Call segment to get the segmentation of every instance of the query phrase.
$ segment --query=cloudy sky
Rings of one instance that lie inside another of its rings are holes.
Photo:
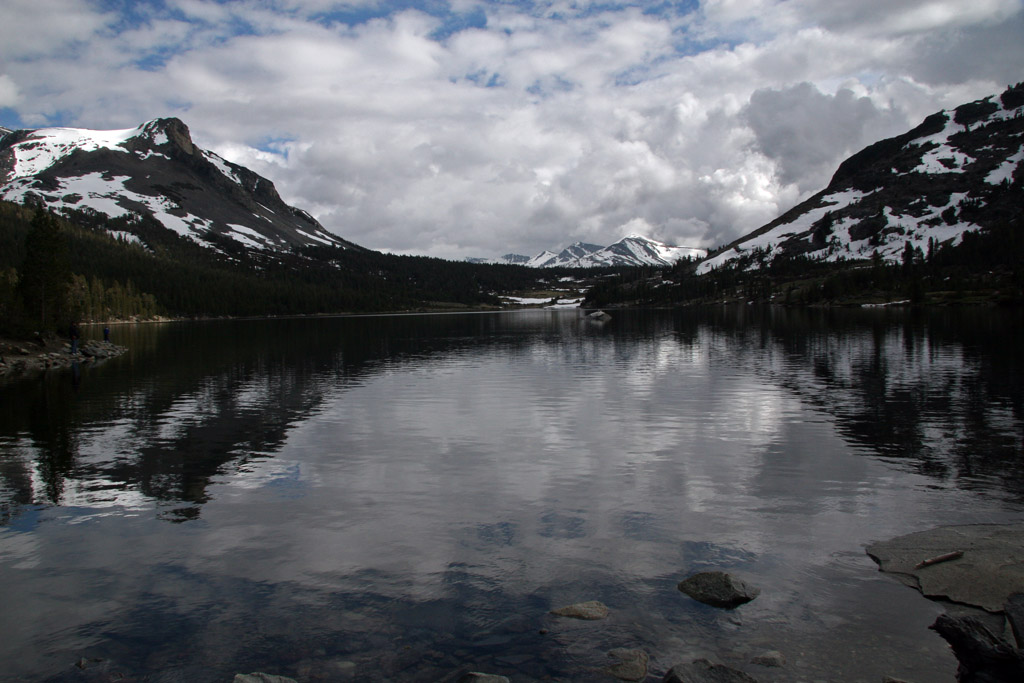
[[[5,0],[0,19],[0,124],[12,128],[61,125],[101,129],[132,127],[155,117],[176,116],[185,121],[197,143],[272,179],[286,200],[311,212],[331,231],[370,248],[451,258],[537,252],[581,241],[607,245],[632,232],[684,246],[716,246],[756,228],[824,186],[842,159],[873,141],[905,131],[932,112],[992,94],[1024,79],[1024,0],[696,0],[641,2],[493,0],[238,0]]]

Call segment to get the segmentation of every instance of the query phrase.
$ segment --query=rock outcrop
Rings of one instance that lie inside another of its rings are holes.
[[[701,602],[712,606],[729,609],[737,607],[754,599],[760,594],[760,590],[729,574],[718,571],[698,573],[688,578],[678,584],[678,589],[693,598]]]

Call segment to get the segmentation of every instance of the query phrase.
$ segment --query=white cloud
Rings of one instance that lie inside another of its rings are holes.
[[[796,5],[800,6],[810,19],[828,28],[842,30],[849,29],[859,33],[892,34],[922,33],[981,24],[994,25],[1009,19],[1022,8],[1019,0],[861,0],[855,3],[836,3],[829,0],[796,0]]]
[[[20,98],[17,86],[13,80],[7,74],[0,74],[0,108],[7,107],[13,107],[18,104]]]
[[[538,3],[531,7],[466,0],[450,7],[464,17],[486,12],[486,25],[453,31],[458,19],[433,5],[390,12],[388,2],[211,2],[176,0],[163,7],[136,3],[137,19],[115,30],[112,16],[92,12],[89,4],[59,0],[73,22],[48,21],[30,5],[0,30],[13,41],[1,43],[0,105],[12,108],[26,125],[61,123],[91,127],[126,127],[157,116],[180,115],[198,143],[271,178],[287,200],[314,213],[331,231],[372,248],[453,257],[537,252],[579,239],[608,245],[630,226],[641,226],[653,237],[691,246],[713,246],[756,228],[825,184],[843,157],[870,142],[907,129],[935,110],[992,93],[1018,79],[1023,61],[1020,0],[850,2],[840,8],[823,0],[715,0],[688,14],[643,12],[643,8],[610,9],[599,3]],[[34,32],[59,36],[63,49],[41,50],[24,38]],[[350,24],[337,22],[338,12],[361,19]]]
[[[744,119],[756,136],[755,148],[776,163],[779,179],[784,183],[795,183],[803,194],[822,189],[822,179],[828,177],[835,169],[835,160],[847,157],[884,135],[891,136],[906,131],[906,121],[900,112],[879,109],[867,95],[856,96],[851,89],[841,88],[834,96],[822,93],[811,83],[806,82],[784,89],[755,91],[744,111]]]
[[[5,0],[0,28],[0,62],[35,58],[45,55],[66,54],[76,48],[80,42],[92,39],[114,19],[113,15],[98,12],[90,5],[77,0]]]

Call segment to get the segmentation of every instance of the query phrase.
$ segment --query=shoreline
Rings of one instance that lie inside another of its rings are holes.
[[[41,339],[25,341],[0,339],[0,378],[28,376],[38,371],[73,368],[76,363],[90,363],[119,356],[128,351],[127,347],[100,340],[84,340],[76,353],[71,353],[70,343],[58,338],[49,340]]]

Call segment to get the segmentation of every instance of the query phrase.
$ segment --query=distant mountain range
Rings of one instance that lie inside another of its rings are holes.
[[[115,217],[131,214],[154,218],[165,227],[204,246],[217,249],[218,236],[230,238],[250,248],[283,253],[294,247],[321,245],[361,249],[329,232],[305,211],[286,205],[270,180],[195,145],[185,124],[174,117],[153,120],[133,129],[106,131],[64,128],[13,131],[0,128],[0,199],[21,203],[28,199],[40,202],[52,210],[74,209],[100,213]]]
[[[685,258],[704,259],[695,270],[698,276],[726,266],[754,271],[782,257],[803,257],[814,262],[843,262],[873,259],[899,263],[909,249],[923,254],[938,246],[959,244],[965,235],[1021,215],[1020,189],[1024,179],[1024,83],[1002,93],[931,115],[910,132],[871,145],[842,163],[826,188],[764,226],[708,254],[703,249],[672,246],[634,234],[606,247],[578,242],[557,253],[546,251],[532,257],[510,253],[499,259],[467,259],[471,262],[517,264],[534,267],[671,266]],[[69,128],[18,130],[0,129],[0,198],[19,203],[38,202],[53,210],[76,210],[111,216],[150,217],[181,236],[229,256],[240,247],[264,254],[286,254],[297,248],[324,246],[364,252],[368,251],[329,232],[305,211],[285,204],[270,180],[194,145],[184,122],[164,117],[127,130],[97,131]]]
[[[498,259],[484,259],[476,258],[467,260],[476,263],[497,263],[523,265],[531,267],[542,268],[562,267],[567,268],[584,268],[614,266],[670,266],[684,258],[700,259],[706,256],[707,250],[697,248],[672,246],[638,235],[630,235],[607,247],[579,242],[573,244],[557,253],[546,251],[532,257],[516,254],[508,254]]]
[[[326,230],[307,212],[284,203],[270,180],[193,144],[187,125],[174,117],[153,120],[133,129],[100,131],[72,128],[51,128],[15,131],[0,127],[0,199],[16,202],[35,201],[57,211],[68,209],[104,214],[111,217],[138,215],[153,218],[165,227],[204,246],[219,250],[219,239],[227,237],[250,249],[284,253],[292,248],[317,245],[362,249]],[[558,253],[544,252],[533,257],[510,254],[497,260],[469,259],[473,263],[495,263],[574,268],[644,265],[669,266],[684,257],[703,258],[706,250],[671,246],[635,234],[607,247],[578,242]]]
[[[1024,85],[1016,85],[998,96],[992,96],[929,116],[920,125],[905,134],[873,144],[843,162],[826,188],[761,228],[711,253],[696,270],[699,275],[727,265],[756,269],[780,257],[802,255],[817,261],[868,260],[877,256],[888,262],[899,262],[908,246],[925,254],[931,245],[958,244],[966,232],[975,232],[1021,213],[1017,192],[1010,190],[1024,180]]]

